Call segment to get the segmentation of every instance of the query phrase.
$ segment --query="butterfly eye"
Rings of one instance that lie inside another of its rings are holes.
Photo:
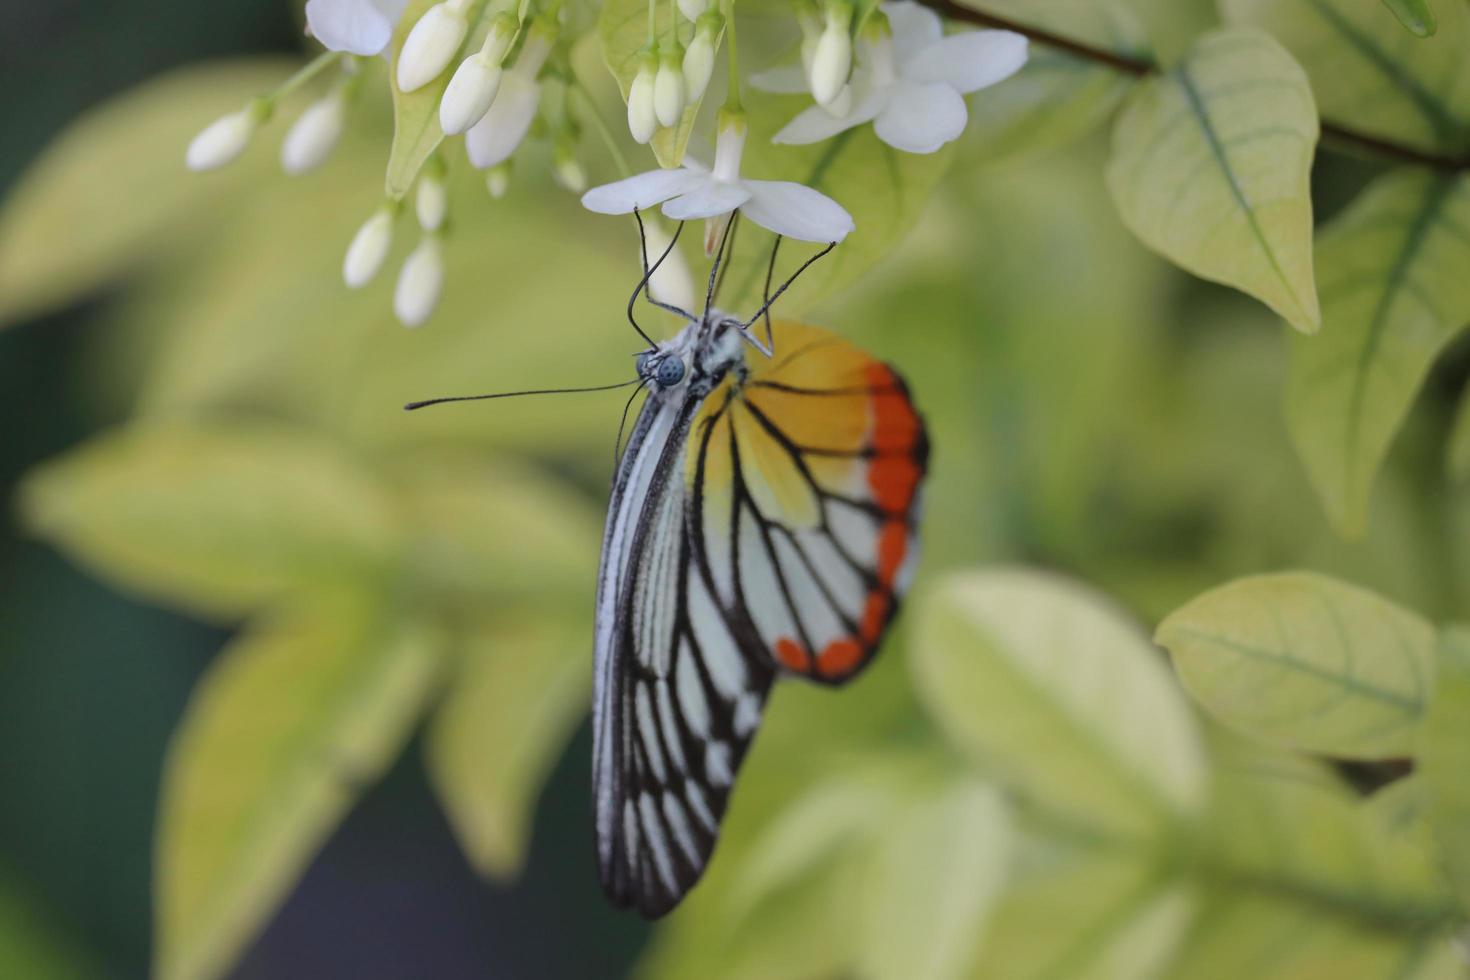
[[[685,373],[685,365],[679,357],[667,356],[661,360],[656,369],[656,380],[662,387],[671,387],[678,384],[683,378]]]

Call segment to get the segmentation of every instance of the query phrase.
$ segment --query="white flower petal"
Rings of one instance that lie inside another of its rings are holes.
[[[492,104],[481,120],[465,134],[466,150],[473,165],[480,169],[490,168],[509,158],[520,144],[535,118],[540,94],[540,83],[527,80],[519,72],[511,71],[503,75],[499,89]]]
[[[376,55],[388,46],[396,17],[371,0],[307,0],[305,14],[310,31],[327,49],[364,56]],[[403,4],[398,4],[397,14],[401,14]]]
[[[914,54],[943,37],[942,21],[939,16],[928,8],[910,0],[902,0],[902,2],[886,3],[880,8],[888,18],[892,33],[894,58],[897,62],[904,63]]]
[[[627,214],[637,209],[647,209],[702,185],[707,179],[706,175],[680,168],[650,171],[591,189],[582,198],[583,206],[592,211],[605,214]]]
[[[943,82],[963,93],[970,93],[1002,81],[1021,69],[1027,61],[1027,39],[1022,35],[1007,31],[977,31],[948,36],[924,48],[905,62],[902,73],[905,78],[918,83]]]
[[[757,224],[781,235],[803,241],[825,243],[842,241],[855,227],[852,217],[842,206],[822,193],[798,183],[789,182],[748,180],[743,183],[751,193],[750,200],[741,207],[741,213]]]
[[[750,85],[759,90],[776,94],[805,94],[809,92],[809,86],[804,68],[800,65],[774,67],[752,75],[747,79]]]
[[[967,121],[967,112],[963,97],[947,83],[918,84],[902,80],[890,90],[889,103],[875,120],[875,131],[881,140],[896,149],[915,154],[933,153],[962,134]]]
[[[857,100],[845,115],[835,117],[828,109],[814,105],[800,113],[773,136],[772,142],[778,144],[803,145],[822,141],[848,129],[867,123],[877,116],[888,99],[886,90],[874,90]]]
[[[662,210],[666,217],[676,220],[691,220],[711,217],[727,213],[744,205],[751,195],[748,186],[751,182],[729,182],[703,177],[698,185],[665,203]]]

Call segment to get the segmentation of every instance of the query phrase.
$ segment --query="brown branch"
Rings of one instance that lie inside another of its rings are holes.
[[[950,19],[988,28],[1005,30],[1021,34],[1035,42],[1136,77],[1143,77],[1160,72],[1158,64],[1149,57],[1119,53],[1092,45],[1004,17],[979,11],[950,0],[918,0],[924,5]],[[1325,119],[1320,122],[1323,139],[1337,144],[1345,150],[1454,173],[1470,169],[1470,158],[1442,155],[1364,133],[1347,126]]]

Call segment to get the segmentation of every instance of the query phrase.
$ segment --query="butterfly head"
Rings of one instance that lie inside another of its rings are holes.
[[[733,369],[744,364],[744,333],[740,321],[713,309],[705,318],[691,323],[672,339],[637,355],[636,367],[639,378],[656,392],[671,392],[685,390],[696,396],[707,394]]]

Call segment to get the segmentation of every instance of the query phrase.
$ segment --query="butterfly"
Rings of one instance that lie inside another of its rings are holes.
[[[833,687],[850,681],[874,658],[915,567],[920,494],[930,452],[925,426],[900,375],[891,367],[826,329],[770,318],[771,297],[749,322],[712,308],[714,273],[705,306],[676,336],[637,355],[638,382],[648,393],[615,472],[600,562],[595,623],[593,794],[596,850],[602,886],[613,903],[653,919],[670,911],[698,881],[711,857],[735,778],[759,725],[772,683],[782,674]],[[750,327],[762,316],[767,324],[763,343]],[[643,290],[652,275],[645,249]]]

